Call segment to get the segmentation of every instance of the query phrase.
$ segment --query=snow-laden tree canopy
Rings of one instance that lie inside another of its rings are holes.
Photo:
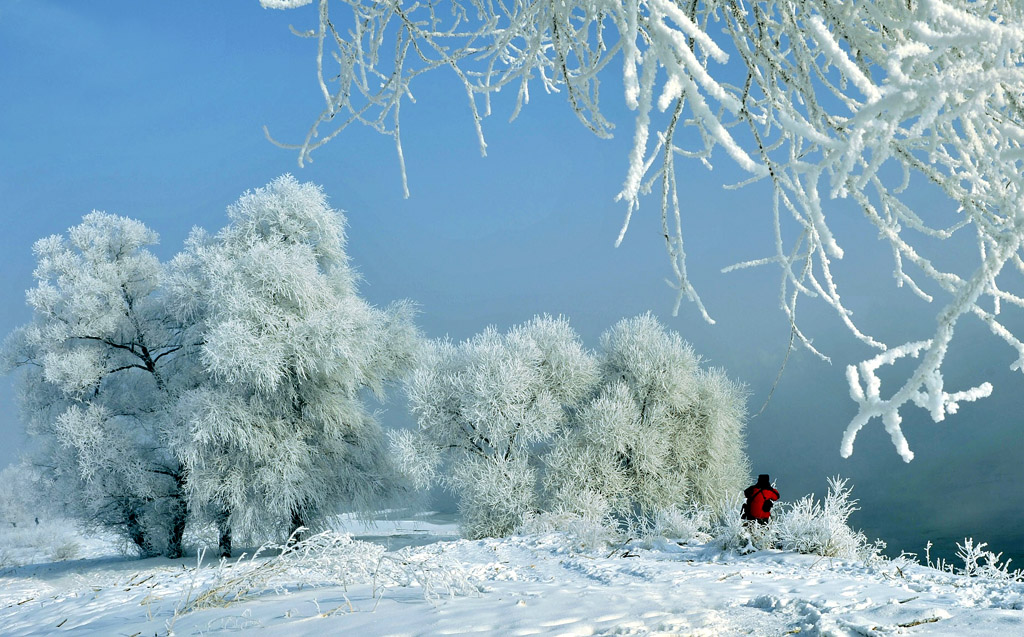
[[[491,95],[506,87],[516,93],[514,116],[529,100],[531,88],[563,92],[580,121],[600,136],[610,136],[615,124],[603,115],[600,88],[601,77],[621,72],[625,104],[635,112],[634,143],[619,196],[629,207],[622,233],[646,193],[659,195],[665,237],[680,296],[693,301],[706,319],[712,320],[687,274],[675,160],[680,155],[706,164],[727,158],[749,174],[749,182],[770,181],[775,197],[762,213],[775,218],[774,254],[737,266],[774,265],[780,269],[779,304],[791,321],[794,338],[818,354],[797,324],[797,304],[802,297],[817,297],[829,305],[855,336],[881,353],[848,369],[850,392],[860,409],[843,436],[842,455],[850,456],[858,430],[874,417],[880,417],[903,459],[914,457],[900,427],[900,409],[909,402],[924,408],[939,422],[960,402],[989,395],[987,382],[963,391],[947,391],[940,370],[958,321],[968,314],[982,321],[1017,353],[1013,369],[1024,368],[1024,344],[1000,316],[1004,309],[1018,310],[1024,302],[1005,282],[1024,273],[1021,246],[1024,235],[1024,4],[1014,0],[541,0],[494,3],[475,0],[370,2],[366,0],[317,0],[314,29],[295,32],[316,41],[316,68],[325,106],[298,149],[300,164],[352,122],[367,124],[394,138],[401,162],[400,112],[421,73],[453,72],[461,82],[484,151],[481,120],[491,113]],[[887,344],[860,329],[842,299],[831,266],[844,255],[842,237],[833,232],[833,199],[851,199],[891,249],[895,281],[937,307],[935,323],[915,342]],[[975,261],[958,267],[940,267],[934,259],[946,239],[970,234],[977,247]],[[906,195],[926,183],[944,195],[957,220],[947,223],[932,210],[914,209]],[[877,369],[909,355],[920,361],[902,385],[883,393]],[[293,9],[310,4],[310,0],[260,0],[266,8]]]
[[[492,327],[458,345],[446,340],[433,341],[425,349],[407,383],[407,394],[418,423],[416,431],[403,430],[392,433],[392,447],[402,467],[419,488],[438,483],[458,498],[462,531],[469,538],[506,535],[512,532],[537,505],[536,446],[551,440],[579,403],[586,398],[598,379],[597,361],[584,347],[566,319],[540,316],[503,334]]]
[[[535,514],[567,514],[587,519],[619,522],[638,515],[649,521],[659,514],[695,506],[716,508],[741,491],[749,476],[744,446],[745,390],[718,370],[702,370],[692,349],[677,333],[666,331],[652,315],[623,320],[604,333],[598,354],[585,349],[566,319],[540,316],[503,334],[492,327],[458,345],[444,339],[429,343],[407,383],[407,394],[419,427],[392,433],[393,452],[418,488],[439,484],[458,498],[463,533],[469,537],[502,536],[513,532]]]
[[[23,368],[20,396],[22,413],[39,446],[33,458],[45,483],[53,486],[45,496],[64,505],[67,510],[88,522],[112,528],[134,543],[143,554],[158,552],[180,558],[187,512],[182,467],[169,447],[177,425],[170,409],[178,394],[197,383],[196,372],[181,355],[189,343],[182,337],[185,326],[172,318],[161,289],[166,271],[148,248],[157,242],[157,234],[139,221],[95,211],[66,233],[41,239],[33,247],[38,264],[34,274],[38,284],[26,294],[34,315],[30,323],[14,331],[5,342],[4,362],[7,369]]]
[[[744,434],[746,389],[717,369],[700,369],[700,359],[678,333],[666,330],[651,314],[620,321],[602,334],[599,355],[601,373],[600,389],[582,406],[544,457],[546,491],[561,508],[599,517],[610,514],[621,517],[640,514],[651,518],[660,512],[695,506],[721,510],[745,485],[749,477]]]
[[[400,302],[384,310],[369,305],[356,292],[356,279],[345,252],[344,215],[330,207],[321,188],[286,175],[241,196],[228,210],[230,223],[213,237],[197,228],[170,267],[169,292],[179,319],[191,327],[208,380],[182,397],[178,409],[187,426],[174,446],[188,470],[188,487],[195,505],[243,535],[314,525],[339,508],[364,508],[376,505],[397,486],[386,453],[384,432],[364,403],[364,388],[383,396],[386,382],[396,379],[410,365],[419,341],[410,304]]]

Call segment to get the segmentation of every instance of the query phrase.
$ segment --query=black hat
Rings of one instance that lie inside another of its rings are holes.
[[[769,474],[759,474],[757,484],[757,486],[764,487],[770,487],[771,483],[769,478]]]

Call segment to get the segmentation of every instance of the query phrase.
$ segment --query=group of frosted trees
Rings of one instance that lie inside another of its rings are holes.
[[[502,335],[492,328],[456,346],[448,341],[434,342],[408,382],[408,394],[419,428],[392,434],[402,465],[420,487],[438,483],[458,498],[464,535],[474,537],[508,534],[523,524],[527,515],[539,512],[564,512],[607,522],[651,518],[663,512],[691,506],[714,507],[741,490],[749,472],[743,448],[745,390],[718,370],[702,370],[691,347],[648,314],[619,322],[602,336],[599,353],[586,351],[566,320],[541,316]]]
[[[34,319],[8,336],[3,353],[7,369],[20,368],[22,412],[36,445],[30,461],[42,494],[70,515],[117,532],[142,555],[182,556],[187,526],[196,524],[217,529],[221,554],[230,555],[233,540],[288,536],[325,523],[339,510],[370,510],[416,486],[443,485],[459,499],[464,533],[473,537],[510,534],[531,514],[553,510],[573,512],[611,521],[696,504],[710,505],[741,489],[748,473],[743,448],[744,390],[717,370],[702,370],[692,348],[648,315],[620,322],[603,335],[599,353],[586,350],[566,320],[540,316],[503,334],[491,328],[461,344],[423,341],[415,327],[412,306],[404,301],[379,310],[361,300],[345,250],[344,216],[329,207],[321,189],[285,176],[244,195],[228,209],[229,224],[216,234],[194,229],[181,253],[163,264],[149,250],[158,236],[138,221],[94,211],[64,236],[54,235],[35,243],[37,285],[26,294]],[[403,378],[419,427],[386,435],[365,405],[369,394],[383,399],[387,385]]]
[[[138,221],[94,211],[66,235],[44,238],[35,244],[37,285],[27,293],[34,319],[8,337],[3,351],[7,368],[22,367],[22,413],[38,445],[33,458],[48,498],[59,500],[65,511],[92,524],[116,530],[141,553],[181,556],[184,531],[191,520],[217,525],[222,552],[230,553],[232,536],[259,537],[314,525],[340,506],[366,507],[395,489],[397,478],[387,459],[385,434],[364,406],[364,389],[381,394],[386,383],[401,376],[412,360],[418,338],[408,304],[375,310],[356,295],[355,278],[345,256],[344,216],[329,207],[320,188],[285,176],[243,196],[227,210],[231,223],[214,236],[194,230],[183,252],[164,265],[148,250],[158,236]]]

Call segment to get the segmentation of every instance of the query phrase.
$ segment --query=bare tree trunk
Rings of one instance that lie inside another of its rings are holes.
[[[219,557],[224,558],[230,558],[232,551],[232,538],[231,529],[229,524],[230,512],[226,509],[218,516],[217,524],[219,531]]]
[[[291,516],[291,525],[289,537],[289,543],[296,543],[302,541],[304,533],[298,532],[298,529],[305,527],[305,525],[301,514],[297,509],[293,509]]]
[[[138,548],[140,552],[140,557],[150,557],[153,553],[149,543],[147,540],[144,529],[138,514],[134,508],[129,508],[126,517],[125,526],[128,537]]]
[[[182,557],[183,553],[182,542],[188,516],[188,506],[184,486],[184,478],[179,472],[175,477],[175,489],[171,525],[171,533],[168,542],[167,557],[174,559]]]

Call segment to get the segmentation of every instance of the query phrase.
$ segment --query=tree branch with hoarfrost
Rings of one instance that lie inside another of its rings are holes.
[[[900,411],[908,402],[926,407],[937,422],[956,410],[958,401],[988,394],[988,385],[947,393],[940,370],[959,318],[974,314],[1018,354],[1012,369],[1024,368],[1024,344],[1002,318],[1002,309],[1024,307],[1024,299],[1008,290],[1006,279],[1023,274],[1024,6],[1012,0],[878,0],[870,3],[847,0],[546,0],[493,3],[480,0],[367,2],[363,0],[318,0],[315,28],[298,34],[316,40],[316,68],[325,106],[296,150],[301,164],[354,121],[394,138],[407,194],[400,131],[400,110],[419,74],[444,69],[461,81],[483,154],[486,148],[481,123],[491,112],[492,94],[508,86],[516,92],[513,119],[529,100],[531,87],[564,94],[580,121],[600,137],[610,136],[614,125],[602,112],[600,79],[621,66],[626,105],[635,112],[634,141],[620,198],[628,206],[619,242],[644,195],[659,196],[664,235],[680,300],[689,298],[708,321],[712,320],[688,276],[681,207],[678,200],[676,156],[696,159],[708,166],[724,156],[750,175],[746,182],[767,181],[773,190],[774,254],[726,269],[772,264],[780,269],[779,299],[797,340],[823,358],[797,324],[797,305],[802,296],[822,299],[858,339],[884,353],[849,369],[850,389],[860,409],[843,438],[842,453],[849,456],[858,430],[873,417],[881,417],[905,461],[913,458],[900,429]],[[932,335],[894,348],[862,330],[841,298],[832,263],[845,255],[831,222],[831,199],[853,200],[891,250],[895,283],[940,306]],[[921,361],[905,381],[884,399],[873,369],[914,351]],[[957,269],[940,266],[933,258],[946,240],[965,234],[977,245],[977,261]],[[906,194],[928,183],[942,193],[957,218],[947,225],[931,210],[915,210]],[[265,7],[291,9],[310,4],[308,0],[260,0]]]

